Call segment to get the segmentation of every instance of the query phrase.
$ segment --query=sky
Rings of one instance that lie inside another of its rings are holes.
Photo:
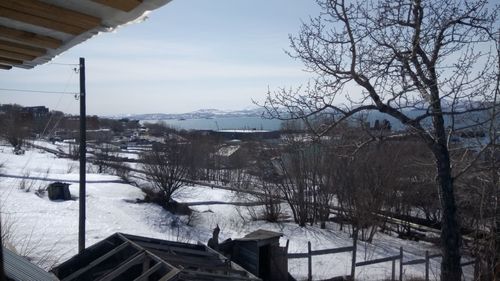
[[[226,110],[236,110],[255,107],[251,100],[263,101],[268,90],[274,90],[280,87],[295,87],[307,82],[310,74],[304,71],[303,65],[286,54],[284,50],[290,50],[288,35],[298,33],[302,21],[320,13],[314,0],[258,0],[246,1],[224,0],[209,1],[203,0],[174,0],[163,7],[150,13],[144,22],[124,26],[111,33],[103,33],[67,51],[49,63],[30,70],[16,69],[0,72],[0,88],[28,89],[48,91],[79,92],[78,74],[73,71],[74,66],[61,64],[77,64],[80,56],[86,59],[87,114],[106,116],[122,114],[161,113],[179,113],[211,108]],[[78,102],[72,95],[10,92],[0,92],[0,103],[16,103],[25,106],[45,105],[51,109],[76,114],[79,109]]]

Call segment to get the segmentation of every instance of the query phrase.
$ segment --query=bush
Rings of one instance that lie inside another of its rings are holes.
[[[157,204],[161,206],[166,210],[174,214],[191,216],[193,212],[187,204],[178,202],[172,199],[167,202],[164,199],[163,193],[160,191],[153,190],[149,188],[142,188],[142,190],[145,194],[144,202]]]

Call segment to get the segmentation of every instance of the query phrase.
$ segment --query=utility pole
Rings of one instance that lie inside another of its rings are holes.
[[[80,165],[79,170],[80,174],[79,181],[79,222],[78,245],[79,253],[83,252],[85,248],[85,231],[86,209],[86,140],[86,107],[85,98],[86,94],[85,79],[85,59],[80,57],[79,62],[80,92],[80,138],[79,155]]]

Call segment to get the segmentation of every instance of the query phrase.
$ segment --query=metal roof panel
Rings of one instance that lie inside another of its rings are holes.
[[[46,272],[42,269],[29,261],[25,258],[18,255],[3,246],[4,265],[5,273],[8,278],[18,281],[54,281],[59,280],[57,277],[50,273]]]

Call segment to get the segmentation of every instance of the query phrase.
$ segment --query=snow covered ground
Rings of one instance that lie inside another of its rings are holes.
[[[211,236],[212,230],[217,223],[221,229],[221,239],[242,237],[246,234],[260,228],[283,233],[284,235],[280,242],[284,246],[289,239],[289,253],[307,252],[307,242],[311,240],[312,250],[327,249],[348,246],[352,243],[348,233],[340,230],[338,225],[330,222],[325,230],[310,226],[302,228],[290,222],[272,224],[261,220],[252,220],[250,214],[256,207],[247,207],[228,204],[214,204],[214,201],[225,203],[236,202],[245,202],[245,197],[230,191],[201,186],[187,186],[175,196],[178,201],[193,203],[192,209],[196,211],[193,216],[175,216],[156,205],[147,203],[135,203],[136,199],[141,199],[145,196],[141,190],[129,184],[119,183],[119,178],[113,175],[87,174],[87,222],[86,245],[89,246],[116,232],[121,232],[183,242],[206,242]],[[10,230],[11,242],[21,254],[27,255],[35,262],[47,268],[64,261],[77,253],[78,209],[78,162],[70,160],[58,158],[52,154],[36,149],[29,150],[23,155],[14,155],[11,148],[7,146],[0,146],[0,173],[10,175],[10,177],[0,177],[0,201],[3,229]],[[434,254],[438,250],[431,244],[419,242],[405,241],[379,233],[372,244],[359,243],[357,261],[376,259],[399,254],[399,247],[404,246],[404,260],[411,260],[423,257],[426,250]],[[350,274],[351,252],[313,257],[313,279],[321,279]],[[70,190],[74,200],[57,202],[51,201],[44,195],[37,195],[37,190],[47,185],[51,181],[43,181],[44,178],[57,179],[64,181],[71,181]],[[381,280],[390,278],[391,270],[391,262],[357,268],[357,280]],[[289,271],[298,279],[307,279],[307,259],[289,259]],[[414,277],[423,277],[424,270],[423,266],[405,266],[405,278]],[[431,279],[439,276],[439,259],[432,259]],[[22,179],[22,177],[40,178],[36,180]],[[473,272],[466,268],[467,273]]]

